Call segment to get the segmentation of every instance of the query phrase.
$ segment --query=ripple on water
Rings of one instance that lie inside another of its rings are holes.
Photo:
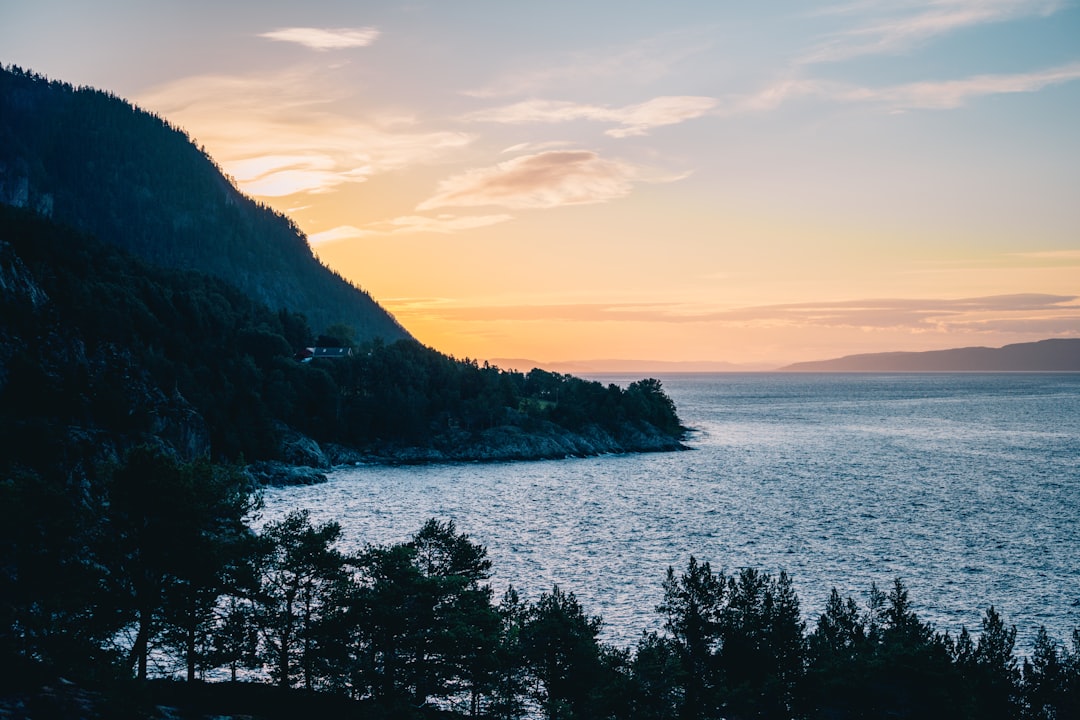
[[[667,566],[683,567],[691,554],[729,571],[748,566],[791,574],[808,619],[820,614],[831,587],[862,601],[873,582],[883,587],[903,578],[921,616],[941,629],[978,628],[982,611],[992,603],[1017,627],[1024,648],[1042,623],[1061,640],[1080,624],[1080,563],[1076,558],[1080,509],[1080,375],[856,376],[690,375],[662,377],[686,424],[695,425],[694,451],[542,462],[355,468],[334,471],[325,485],[266,490],[263,518],[275,518],[296,507],[307,507],[318,521],[337,519],[343,526],[343,550],[405,540],[432,516],[451,520],[490,550],[497,594],[511,584],[533,599],[555,584],[576,594],[588,611],[605,617],[604,640],[627,646],[661,622],[655,611]]]

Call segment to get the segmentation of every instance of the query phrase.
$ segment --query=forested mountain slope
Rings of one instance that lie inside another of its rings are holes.
[[[255,300],[275,310],[283,308],[304,314],[316,332],[336,323],[354,327],[359,342],[381,338],[389,343],[410,335],[368,295],[320,263],[313,255],[304,236],[291,220],[241,194],[206,153],[194,145],[185,132],[107,92],[47,80],[15,68],[0,68],[0,203],[26,208],[119,246],[155,265],[204,272],[230,281]]]
[[[368,458],[396,461],[533,458],[678,448],[682,430],[674,406],[655,380],[641,381],[624,389],[539,370],[524,374],[448,357],[407,338],[386,344],[380,339],[343,350],[342,357],[301,362],[297,355],[316,338],[303,315],[258,303],[225,281],[202,273],[151,266],[124,251],[24,210],[0,205],[0,437],[3,441],[0,469],[30,448],[43,448],[40,458],[56,458],[58,448],[122,449],[148,441],[185,458],[210,457],[222,461],[283,460],[292,464],[325,467],[336,460],[324,456],[315,443],[340,445]],[[39,460],[28,456],[20,463],[33,468]]]

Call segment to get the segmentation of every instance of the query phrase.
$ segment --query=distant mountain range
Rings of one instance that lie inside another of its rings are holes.
[[[547,371],[582,375],[665,373],[810,372],[1080,372],[1080,339],[1048,339],[1042,341],[1009,345],[999,348],[973,347],[921,352],[892,352],[860,354],[819,361],[800,362],[780,367],[759,363],[733,363],[721,361],[664,361],[608,359],[544,362],[519,358],[498,358],[490,362],[497,367],[525,372],[532,368],[541,368]]]
[[[1048,339],[1043,341],[1007,345],[1000,348],[974,347],[922,352],[894,352],[852,355],[829,360],[796,363],[778,369],[782,372],[1080,372],[1080,339]]]
[[[53,81],[19,69],[0,67],[0,203],[26,209],[121,248],[154,265],[209,274],[234,284],[255,301],[275,310],[283,308],[303,314],[316,333],[338,324],[352,327],[357,343],[380,339],[388,343],[411,335],[370,296],[319,262],[298,227],[288,218],[240,193],[203,149],[196,147],[184,131],[106,92]]]

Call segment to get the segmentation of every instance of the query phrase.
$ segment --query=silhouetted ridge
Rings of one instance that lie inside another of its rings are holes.
[[[311,251],[303,234],[290,219],[240,193],[203,149],[196,147],[183,130],[109,93],[52,81],[13,67],[0,70],[0,202],[29,209],[119,246],[152,263],[168,267],[197,270],[229,280],[259,303],[303,313],[316,330],[340,323],[355,328],[357,341],[404,339],[410,335],[366,293],[320,263]]]
[[[797,363],[779,369],[786,372],[1073,372],[1080,371],[1080,339],[1048,339],[1043,341],[1009,345],[999,348],[975,347],[923,352],[897,352],[853,355],[830,360]]]

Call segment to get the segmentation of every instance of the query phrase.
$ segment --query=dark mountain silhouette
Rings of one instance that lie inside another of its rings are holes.
[[[368,458],[392,462],[528,458],[679,449],[683,431],[673,404],[654,379],[620,388],[538,370],[523,374],[446,356],[417,342],[367,295],[319,263],[292,221],[242,195],[183,131],[107,93],[49,81],[14,67],[0,71],[0,437],[31,454],[20,460],[0,452],[0,477],[6,462],[36,468],[48,457],[73,458],[90,451],[93,463],[118,458],[127,448],[149,442],[179,457],[275,462],[314,469]],[[258,470],[276,483],[278,470]]]
[[[352,327],[359,342],[380,338],[387,342],[410,337],[407,331],[368,295],[320,263],[312,253],[304,235],[290,219],[240,193],[203,149],[196,147],[183,130],[109,93],[48,80],[15,67],[0,69],[0,203],[22,207],[120,247],[149,262],[165,267],[200,271],[230,281],[255,301],[274,309],[284,308],[303,314],[316,332],[338,323]]]
[[[1008,345],[1000,348],[974,347],[922,352],[895,352],[853,355],[830,360],[797,363],[781,368],[780,372],[1075,372],[1080,371],[1080,339],[1048,339],[1043,341]]]
[[[364,460],[391,462],[528,459],[679,449],[683,430],[674,406],[656,380],[643,380],[623,388],[538,370],[523,374],[446,356],[411,339],[351,346],[304,358],[315,337],[302,315],[261,305],[229,283],[204,273],[153,266],[121,249],[22,209],[0,205],[0,481],[8,465],[34,466],[87,452],[94,462],[113,460],[135,445],[150,443],[184,459],[268,461],[318,468]],[[276,466],[256,468],[262,481],[309,481],[319,473],[281,476]]]

